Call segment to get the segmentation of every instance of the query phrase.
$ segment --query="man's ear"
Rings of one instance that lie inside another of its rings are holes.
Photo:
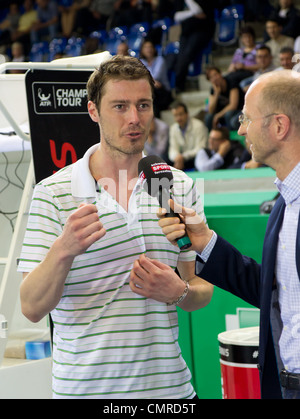
[[[90,101],[88,101],[88,111],[90,116],[92,120],[93,121],[97,123],[99,122],[99,115],[98,111],[94,102]]]
[[[286,137],[290,129],[291,122],[288,116],[284,114],[278,114],[280,115],[276,115],[276,134],[279,140],[284,140]]]

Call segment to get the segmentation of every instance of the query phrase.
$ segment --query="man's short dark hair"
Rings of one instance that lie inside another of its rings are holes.
[[[150,72],[140,60],[134,57],[116,55],[109,59],[102,62],[97,70],[94,71],[87,82],[87,95],[89,100],[95,103],[97,109],[99,109],[105,86],[109,80],[136,80],[145,79],[149,82],[152,92],[152,96],[154,96],[154,80]]]
[[[182,107],[184,109],[185,113],[188,113],[188,109],[186,104],[184,102],[178,101],[173,102],[170,106],[170,108],[171,110],[176,109],[180,107]]]
[[[223,126],[222,127],[218,127],[211,129],[220,133],[222,137],[220,138],[223,140],[230,140],[230,133],[228,128]]]

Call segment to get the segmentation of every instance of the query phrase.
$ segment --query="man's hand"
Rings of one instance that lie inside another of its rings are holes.
[[[225,141],[221,143],[219,147],[218,152],[220,155],[221,156],[224,158],[230,150],[231,146],[231,144],[230,140],[225,140]]]
[[[176,239],[184,236],[185,233],[187,233],[192,244],[191,250],[192,249],[200,253],[202,252],[212,237],[213,232],[208,227],[204,221],[194,210],[180,206],[181,205],[175,203],[172,199],[169,202],[171,207],[175,213],[178,213],[182,222],[176,217],[165,217],[166,212],[165,208],[158,211],[159,225],[167,238],[172,244],[177,245]]]
[[[92,204],[86,204],[82,203],[68,218],[61,235],[58,239],[63,247],[69,254],[70,257],[75,257],[83,253],[95,242],[106,234],[106,230],[104,229],[102,224],[99,220],[98,211],[96,206]]]
[[[175,272],[172,268],[156,260],[150,259],[143,254],[142,254],[139,259],[135,261],[130,276],[130,282],[129,284],[133,292],[145,297],[158,301],[167,303],[176,300],[183,292],[185,288],[185,284]]]
[[[178,169],[179,170],[183,170],[184,168],[184,158],[182,154],[178,154],[175,159],[174,162],[174,167]]]

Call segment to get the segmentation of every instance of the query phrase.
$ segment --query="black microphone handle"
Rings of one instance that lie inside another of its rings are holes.
[[[170,193],[164,188],[160,187],[159,189],[158,196],[158,200],[161,208],[166,208],[168,212],[164,215],[167,217],[179,217],[181,223],[182,221],[179,215],[172,210],[168,204],[168,200],[172,197],[170,197]],[[189,238],[187,234],[184,235],[184,236],[176,240],[179,247],[182,250],[188,249],[192,245]]]

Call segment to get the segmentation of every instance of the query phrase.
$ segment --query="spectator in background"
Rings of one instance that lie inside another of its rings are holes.
[[[291,70],[294,66],[293,58],[294,54],[294,52],[293,48],[287,47],[283,47],[279,53],[280,67],[276,68],[276,70]]]
[[[256,59],[258,65],[258,69],[252,77],[245,79],[240,82],[240,86],[243,91],[246,92],[250,86],[252,82],[258,78],[261,75],[268,72],[275,70],[275,67],[273,63],[273,59],[270,48],[268,46],[262,45],[257,51]]]
[[[25,60],[24,49],[22,43],[18,42],[14,42],[11,47],[12,57],[12,62],[24,62]]]
[[[17,41],[11,45],[11,51],[12,57],[11,62],[17,62],[15,63],[24,62],[25,60],[24,49],[23,44]],[[11,74],[25,73],[26,71],[27,70],[17,69],[13,69],[9,70],[10,75]]]
[[[212,86],[209,98],[208,107],[208,112],[205,116],[205,123],[209,131],[213,128],[216,128],[221,125],[225,125],[230,130],[237,130],[239,125],[238,122],[238,115],[242,108],[243,107],[244,95],[238,84],[232,82],[227,77],[222,75],[220,69],[214,66],[211,66],[206,69],[206,77],[211,82]]]
[[[47,37],[51,40],[57,36],[58,24],[58,6],[56,1],[50,0],[36,0],[37,8],[37,22],[34,23],[31,30],[31,42],[34,43],[39,42],[43,37]]]
[[[215,20],[214,16],[215,10],[215,0],[199,0],[195,1],[191,0],[179,0],[181,7],[179,8],[180,12],[175,13],[174,18],[176,22],[181,24],[180,44],[179,53],[177,57],[175,66],[176,82],[176,91],[179,93],[185,90],[185,84],[189,66],[195,59],[201,50],[207,47],[214,34],[215,26]],[[190,10],[184,10],[185,4]]]
[[[230,65],[228,69],[227,77],[233,82],[239,83],[242,80],[253,75],[258,68],[256,60],[256,52],[258,47],[255,41],[256,38],[254,29],[250,26],[246,26],[241,28],[240,35],[240,42],[242,46],[237,49],[234,54]]]
[[[154,111],[156,117],[160,118],[160,112],[167,109],[173,100],[171,89],[168,77],[167,66],[164,57],[157,54],[157,51],[152,41],[146,39],[143,43],[140,49],[140,59],[142,62],[150,72],[155,81]]]
[[[198,119],[189,116],[189,113],[186,104],[182,102],[176,102],[172,104],[171,109],[175,122],[170,128],[169,139],[169,147],[168,156],[171,163],[176,168],[182,170],[190,169],[194,168],[194,160],[197,153],[200,149],[207,146],[208,132],[203,122]]]
[[[169,132],[169,126],[163,120],[154,117],[150,127],[149,135],[145,144],[144,150],[147,155],[157,155],[161,157],[166,161],[168,161],[168,154]]]
[[[295,6],[293,0],[279,0],[279,4],[271,14],[269,17],[277,19],[280,24],[282,28],[281,33],[284,35],[291,37],[295,39],[300,33],[300,23],[299,10]]]
[[[21,15],[19,21],[17,29],[11,34],[11,39],[13,42],[18,41],[23,44],[24,50],[25,55],[28,55],[31,49],[30,34],[31,29],[34,23],[37,22],[37,12],[34,6],[34,0],[24,0],[23,5],[24,11]]]
[[[273,63],[276,68],[280,66],[279,56],[280,50],[284,47],[289,47],[294,48],[294,38],[281,34],[282,28],[278,20],[274,19],[268,19],[266,23],[266,31],[270,38],[271,39],[265,43],[271,49],[271,53],[273,57]]]
[[[208,139],[208,147],[200,149],[197,154],[195,160],[195,169],[200,172],[221,169],[226,169],[239,161],[245,149],[239,141],[234,140],[230,140],[229,131],[226,127],[222,127],[211,130]]]
[[[126,41],[122,41],[118,44],[117,49],[117,55],[122,55],[124,56],[129,55],[129,50],[128,45]]]
[[[12,41],[11,35],[17,30],[19,22],[20,17],[20,13],[18,3],[14,2],[10,4],[8,13],[7,15],[1,23],[0,21],[0,45],[10,45]]]

